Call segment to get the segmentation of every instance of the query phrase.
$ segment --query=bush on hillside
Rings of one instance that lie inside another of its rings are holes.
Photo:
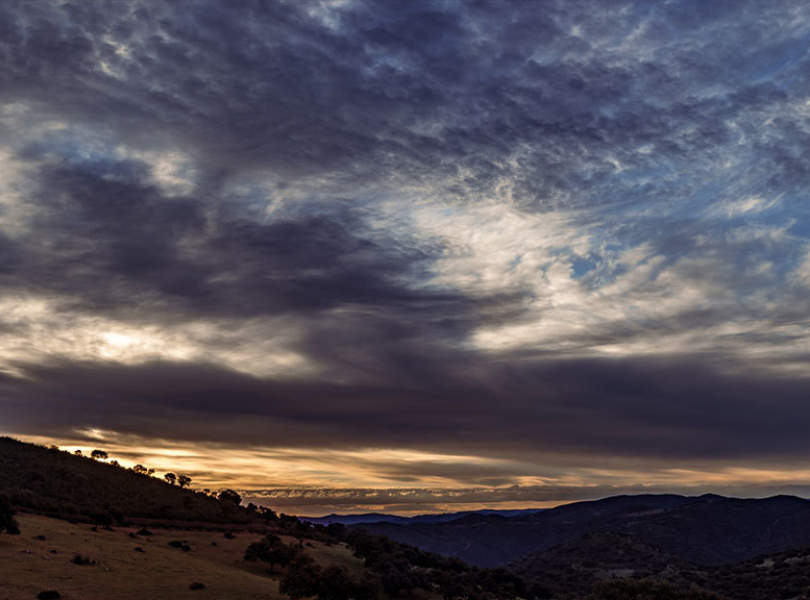
[[[168,542],[168,546],[175,548],[180,549],[186,552],[190,551],[191,548],[186,541],[173,540]]]
[[[295,559],[301,552],[298,548],[283,543],[279,537],[273,534],[269,534],[262,539],[249,545],[245,552],[244,559],[248,561],[260,561],[269,564],[268,572],[273,573],[275,564],[284,567]]]
[[[319,588],[321,570],[319,566],[315,564],[312,558],[306,555],[302,555],[292,562],[287,573],[280,583],[279,590],[284,594],[295,600],[317,595]]]
[[[720,600],[720,597],[714,594],[695,589],[686,591],[662,582],[643,580],[618,579],[599,583],[595,586],[588,600]]]
[[[376,600],[381,597],[381,586],[375,577],[367,573],[359,580],[352,578],[345,567],[334,565],[322,568],[315,564],[310,557],[301,554],[290,566],[288,572],[280,583],[280,591],[293,599],[316,596],[318,600]]]
[[[8,499],[3,496],[0,496],[0,532],[5,531],[10,534],[15,535],[20,533],[18,523],[14,517],[15,513]]]

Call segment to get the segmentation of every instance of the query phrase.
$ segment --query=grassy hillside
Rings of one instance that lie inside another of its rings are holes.
[[[5,495],[18,507],[58,517],[88,520],[133,518],[140,517],[222,523],[245,522],[253,518],[247,511],[227,502],[221,502],[204,494],[172,485],[155,478],[88,458],[7,438],[0,438],[0,495]]]
[[[260,538],[259,534],[238,534],[232,540],[217,532],[153,530],[153,535],[132,537],[137,528],[92,529],[89,524],[77,524],[35,515],[19,515],[21,536],[0,535],[0,600],[32,600],[43,590],[58,590],[64,600],[143,600],[149,598],[213,598],[233,600],[282,599],[278,589],[278,579],[268,577],[262,564],[244,561],[242,557],[248,544]],[[354,572],[363,572],[362,563],[344,546],[328,546],[311,540],[306,551],[318,564],[346,566]],[[96,562],[92,565],[78,565],[71,562],[77,553]],[[169,546],[169,541],[184,541],[191,548],[186,551]],[[199,591],[189,589],[195,581],[207,586]]]

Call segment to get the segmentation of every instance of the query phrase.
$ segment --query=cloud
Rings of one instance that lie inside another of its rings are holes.
[[[810,231],[806,203],[810,92],[805,76],[810,25],[801,2],[671,2],[411,3],[386,6],[363,1],[278,3],[120,3],[113,12],[81,1],[6,2],[0,9],[0,398],[8,431],[66,438],[77,428],[95,428],[144,439],[263,448],[423,452],[462,460],[383,461],[349,469],[345,485],[363,488],[359,472],[376,484],[498,487],[549,475],[531,467],[541,461],[556,473],[600,460],[680,464],[705,458],[719,468],[793,460],[802,454],[808,333],[807,268]]]

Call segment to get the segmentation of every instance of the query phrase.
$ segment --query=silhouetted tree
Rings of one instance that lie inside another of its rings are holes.
[[[375,578],[367,574],[359,581],[352,579],[345,567],[333,565],[323,569],[316,565],[311,558],[305,555],[301,555],[291,563],[287,573],[281,581],[279,590],[294,600],[310,596],[317,595],[317,600],[348,600],[352,598],[356,600],[376,600],[380,595],[380,587]]]
[[[259,510],[262,517],[267,520],[278,520],[278,516],[273,510],[266,507],[260,506]]]
[[[279,590],[284,594],[295,600],[315,595],[319,590],[319,581],[321,570],[314,562],[312,558],[306,555],[301,555],[290,564],[290,568],[280,583]]]
[[[164,479],[169,483],[173,485],[174,485],[177,479],[177,477],[174,473],[170,472],[169,472],[164,475]]]
[[[116,460],[111,460],[109,464],[116,467],[120,467],[120,463]]]
[[[340,541],[344,540],[346,535],[346,526],[341,523],[330,523],[327,527],[327,533],[332,537]]]
[[[178,485],[182,488],[186,487],[187,486],[191,483],[192,479],[188,476],[184,475],[179,475],[177,479]]]
[[[300,552],[297,548],[282,543],[279,537],[273,534],[269,534],[262,539],[249,545],[244,556],[245,560],[252,561],[259,561],[268,563],[270,572],[274,572],[274,566],[277,565],[284,567],[296,558]]]
[[[226,489],[219,492],[218,499],[223,502],[232,503],[238,506],[241,502],[242,498],[236,491],[230,489]]]
[[[155,471],[155,469],[153,468],[148,468],[146,473],[149,477],[150,476],[154,475]]]
[[[98,460],[105,460],[108,458],[108,454],[106,451],[98,449],[94,449],[91,453],[91,458]]]
[[[9,502],[4,496],[0,496],[0,532],[5,531],[10,534],[15,535],[20,533],[18,524],[15,518],[14,519],[15,512]]]
[[[271,573],[275,564],[277,564],[282,567],[285,567],[298,557],[300,554],[300,550],[294,546],[283,544],[272,549],[268,555],[268,561]]]
[[[353,598],[356,600],[376,600],[381,597],[381,587],[377,578],[366,571],[363,576],[355,586],[353,594]]]
[[[78,456],[82,456],[83,454],[81,450],[80,449],[76,449],[74,452],[75,455]]]
[[[323,569],[318,579],[318,586],[317,590],[318,600],[349,600],[349,598],[353,598],[356,586],[355,582],[350,578],[347,570],[343,567],[333,565]]]
[[[136,464],[136,465],[132,467],[132,471],[133,471],[138,474],[143,475],[147,475],[148,471],[147,468],[140,464]]]

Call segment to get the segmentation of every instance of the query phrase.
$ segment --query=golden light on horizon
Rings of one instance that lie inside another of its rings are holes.
[[[68,452],[79,450],[87,457],[95,449],[104,449],[126,469],[138,464],[155,469],[157,477],[169,471],[190,475],[196,489],[233,488],[268,506],[310,514],[314,511],[372,512],[378,509],[404,514],[415,514],[427,511],[539,508],[616,493],[633,486],[637,492],[676,489],[685,494],[697,494],[716,488],[741,488],[753,484],[787,485],[798,480],[810,480],[810,469],[803,467],[787,468],[735,465],[707,465],[703,468],[671,468],[660,466],[643,469],[578,467],[550,475],[527,474],[513,476],[507,484],[487,485],[454,477],[455,470],[474,468],[497,470],[514,466],[510,460],[470,455],[436,453],[417,450],[388,448],[344,449],[279,447],[244,448],[125,436],[113,431],[88,428],[76,431],[75,439],[40,436],[11,436],[42,445],[55,445]],[[437,468],[447,468],[446,475],[424,474]],[[410,470],[409,477],[392,476]],[[509,499],[514,494],[522,495],[522,499]]]

